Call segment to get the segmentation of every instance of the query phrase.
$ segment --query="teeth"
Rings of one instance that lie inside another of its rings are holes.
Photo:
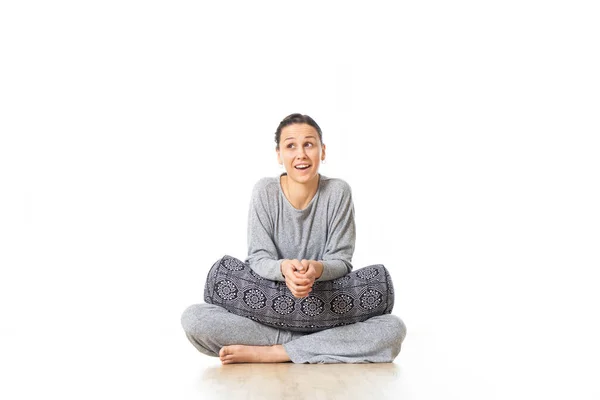
[[[309,167],[308,165],[297,165],[296,168],[299,169],[305,169]]]

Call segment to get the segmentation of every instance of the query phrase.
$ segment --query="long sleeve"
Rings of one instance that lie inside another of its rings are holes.
[[[354,251],[356,234],[354,216],[354,209],[350,187],[345,183],[338,189],[341,196],[337,203],[333,206],[331,215],[328,219],[330,220],[325,251],[322,260],[324,265],[323,274],[317,280],[323,281],[336,279],[345,275],[351,271],[353,267],[351,262]]]
[[[279,178],[264,178],[258,181],[253,189],[248,218],[248,256],[246,260],[254,271],[263,278],[275,281],[285,281],[281,272],[281,262],[285,259],[305,259],[323,262],[324,270],[319,280],[331,280],[343,276],[352,270],[352,258],[355,240],[354,210],[350,186],[341,179],[333,179],[321,176],[318,191],[305,209],[301,210],[295,209],[287,199],[281,189]]]
[[[247,234],[248,242],[248,256],[246,261],[256,273],[264,278],[275,281],[284,281],[285,279],[281,273],[280,265],[283,260],[278,258],[278,252],[274,242],[274,225],[273,216],[269,214],[269,200],[264,191],[264,186],[261,181],[254,187],[251,200],[248,219],[248,230]]]

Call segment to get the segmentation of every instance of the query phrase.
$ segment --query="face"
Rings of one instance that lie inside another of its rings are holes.
[[[325,145],[321,144],[317,131],[311,126],[307,124],[292,124],[283,128],[281,132],[279,148],[277,152],[279,163],[283,165],[288,175],[288,179],[291,179],[299,183],[307,183],[317,176],[321,161],[325,159]]]

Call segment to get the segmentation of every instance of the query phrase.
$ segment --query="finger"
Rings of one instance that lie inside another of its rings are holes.
[[[316,271],[312,265],[306,270],[306,271],[303,275],[303,277],[312,281],[314,281],[316,277]]]
[[[310,290],[306,290],[308,291],[298,291],[297,293],[297,297],[302,298],[308,297],[310,293]]]
[[[282,271],[283,275],[287,277],[288,276],[292,275],[295,270],[295,269],[294,265],[290,263],[286,263],[285,265],[284,263],[284,267]]]
[[[308,297],[309,293],[307,292],[295,292],[297,293],[293,293],[294,297],[299,298],[304,298]]]
[[[289,288],[291,293],[296,297],[305,297],[310,291],[311,290],[304,287],[295,287],[293,288]]]
[[[305,281],[301,283],[295,282],[294,282],[296,290],[307,290],[312,287],[312,283],[308,280]]]
[[[304,269],[300,260],[294,259],[295,260],[291,260],[292,266],[293,264],[294,270],[296,270],[303,271]]]
[[[305,271],[308,269],[309,265],[309,260],[304,259],[300,262],[301,264],[304,272]]]
[[[289,290],[292,292],[296,291],[296,289],[297,285],[295,283],[288,279],[286,279],[285,283]]]
[[[300,285],[290,284],[292,285],[288,285],[288,289],[295,295],[304,294],[308,293],[311,289],[311,287],[310,286],[306,286]]]
[[[307,278],[302,275],[295,275],[295,274],[290,277],[290,281],[294,283],[295,285],[299,286],[303,286],[307,285],[310,281],[311,280]]]
[[[296,269],[297,268],[293,265],[289,265],[288,267],[283,270],[283,275],[288,278],[294,278],[297,276],[298,272]]]
[[[294,289],[295,292],[302,295],[306,295],[312,291],[312,287],[308,286],[299,286]]]
[[[286,285],[292,294],[296,295],[297,294],[306,294],[312,290],[312,285],[308,285],[304,284],[305,285],[299,285],[293,282],[287,281],[286,280]]]

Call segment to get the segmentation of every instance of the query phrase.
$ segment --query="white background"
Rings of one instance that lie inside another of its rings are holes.
[[[0,6],[0,361],[3,398],[29,398],[36,393],[56,393],[65,398],[147,397],[200,398],[185,385],[194,378],[189,367],[201,358],[187,342],[179,325],[180,313],[190,304],[201,302],[205,274],[214,261],[225,253],[243,259],[246,254],[246,222],[251,187],[260,177],[280,174],[274,151],[274,132],[281,119],[294,111],[310,115],[321,125],[328,152],[321,174],[345,179],[353,189],[358,230],[354,266],[384,263],[392,273],[398,291],[395,311],[408,325],[408,335],[399,362],[413,387],[404,398],[426,398],[428,394],[501,398],[564,397],[598,399],[599,320],[600,168],[600,12],[594,1],[553,1],[285,2],[117,1],[5,1]]]

